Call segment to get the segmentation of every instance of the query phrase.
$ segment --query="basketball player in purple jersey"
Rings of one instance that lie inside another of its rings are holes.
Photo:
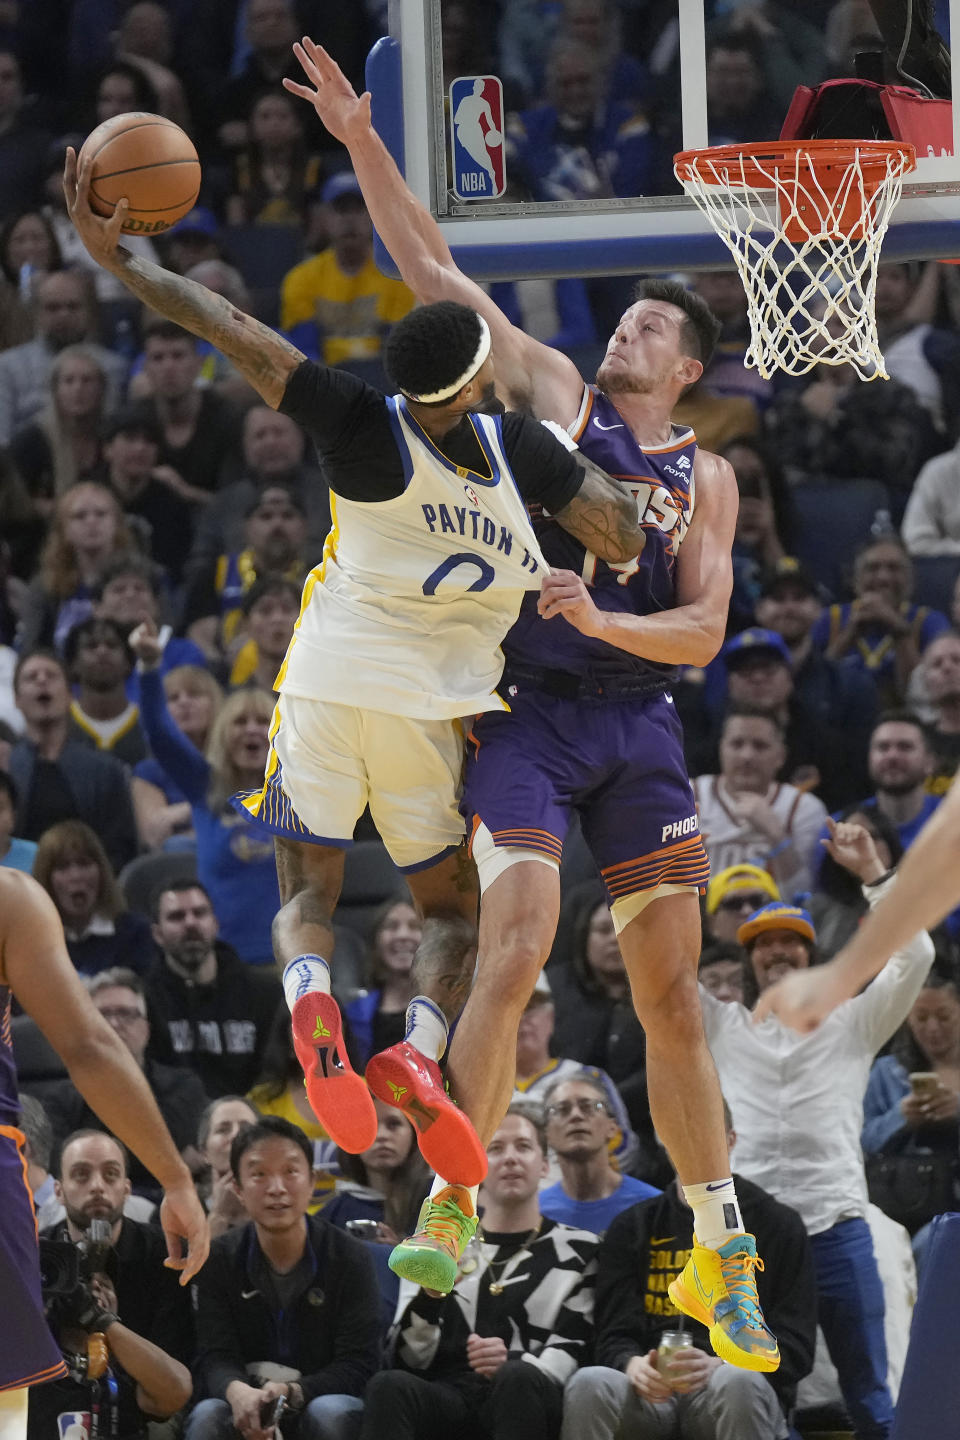
[[[208,1225],[187,1167],[178,1154],[140,1069],[93,1005],[68,956],[59,917],[49,897],[30,876],[0,868],[0,1288],[5,1318],[0,1356],[0,1434],[4,1440],[20,1440],[27,1435],[27,1388],[66,1373],[61,1355],[45,1321],[41,1297],[36,1223],[23,1152],[24,1137],[17,1127],[19,1104],[10,1023],[12,997],[33,1018],[65,1063],[78,1090],[108,1127],[132,1150],[166,1190],[160,1213],[169,1251],[168,1265],[182,1271],[181,1283],[186,1284],[205,1262],[209,1245]],[[180,1237],[186,1237],[189,1249],[184,1256]]]
[[[754,1282],[756,1242],[744,1234],[726,1148],[719,1084],[702,1028],[696,974],[700,943],[698,893],[709,874],[682,752],[682,734],[667,688],[673,666],[708,664],[722,643],[732,582],[731,549],[738,502],[733,469],[670,423],[675,402],[702,374],[720,329],[704,302],[668,282],[646,282],[611,337],[595,388],[586,387],[571,360],[513,327],[483,291],[458,270],[435,222],[407,187],[371,124],[369,94],[359,98],[328,54],[307,39],[293,48],[309,84],[283,83],[313,106],[329,132],[347,147],[375,227],[419,301],[454,299],[474,307],[490,326],[500,399],[567,428],[585,452],[635,491],[646,538],[643,553],[622,567],[601,563],[541,516],[537,536],[553,570],[506,640],[505,696],[512,712],[481,717],[474,728],[465,792],[482,895],[478,973],[450,1051],[449,1074],[470,1073],[471,1119],[486,1144],[510,1101],[517,1023],[553,941],[559,912],[559,862],[564,835],[574,808],[605,881],[637,1012],[646,1032],[651,1113],[694,1212],[696,1242],[689,1264],[670,1290],[675,1304],[707,1325],[717,1354],[740,1367],[770,1371],[779,1365],[779,1350],[761,1315]],[[447,1204],[399,1249],[394,1269],[417,1280],[419,1256],[445,1246],[455,1254],[467,1233]]]

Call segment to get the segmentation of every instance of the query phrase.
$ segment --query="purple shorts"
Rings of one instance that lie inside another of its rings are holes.
[[[0,1391],[35,1385],[66,1373],[61,1354],[46,1324],[41,1296],[36,1221],[22,1154],[23,1135],[12,1126],[0,1125],[0,1289],[5,1315],[4,1342],[0,1349]]]
[[[579,814],[584,838],[603,876],[610,902],[669,883],[704,889],[709,877],[709,864],[700,834],[695,802],[683,755],[683,732],[671,698],[661,692],[652,696],[602,700],[560,699],[531,690],[510,699],[511,712],[487,712],[478,717],[470,731],[463,803],[470,833],[482,822],[498,846],[537,850],[559,861],[573,811]]]

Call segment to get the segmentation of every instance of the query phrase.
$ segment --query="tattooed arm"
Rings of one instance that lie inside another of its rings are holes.
[[[211,343],[230,360],[270,407],[278,408],[290,377],[306,356],[267,326],[234,307],[222,296],[130,253],[119,242],[127,207],[122,200],[109,220],[96,216],[89,203],[92,162],[86,159],[78,174],[76,154],[68,147],[66,154],[64,187],[69,215],[89,254],[104,268],[114,274],[131,292],[157,312]]]
[[[580,452],[577,456],[577,462],[583,474],[583,482],[578,492],[568,504],[554,514],[553,518],[597,557],[612,563],[626,562],[641,554],[646,540],[639,519],[638,504],[632,494]]]

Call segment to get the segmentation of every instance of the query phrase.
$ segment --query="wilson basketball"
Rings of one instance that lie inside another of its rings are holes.
[[[80,153],[80,162],[90,156],[93,163],[90,196],[92,210],[105,217],[111,216],[118,201],[126,197],[130,208],[123,229],[124,233],[151,235],[162,233],[188,213],[197,200],[201,181],[199,160],[191,139],[180,127],[162,116],[137,111],[113,117],[99,125],[87,138]]]

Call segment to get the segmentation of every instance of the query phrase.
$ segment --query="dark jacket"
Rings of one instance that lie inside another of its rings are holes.
[[[193,1317],[188,1291],[180,1285],[177,1273],[163,1267],[167,1249],[163,1233],[157,1226],[140,1223],[124,1217],[117,1243],[107,1260],[106,1269],[114,1285],[119,1317],[125,1326],[183,1363],[189,1363],[195,1349]],[[61,1241],[69,1238],[66,1220],[42,1232],[46,1237]]]
[[[149,921],[142,915],[133,911],[123,911],[115,918],[113,935],[91,933],[78,940],[67,939],[68,952],[77,971],[84,976],[93,976],[106,969],[119,966],[128,968],[143,976],[156,954]]]
[[[241,962],[229,945],[216,942],[217,975],[210,985],[189,985],[161,958],[155,959],[144,980],[151,1028],[149,1056],[165,1065],[187,1067],[198,1075],[209,1097],[246,1093],[258,1079],[262,1054],[275,1013],[282,998],[281,985],[270,975],[263,975]]]
[[[257,1287],[256,1272],[261,1256],[254,1223],[232,1230],[214,1240],[209,1258],[195,1282],[198,1354],[194,1371],[199,1397],[223,1398],[228,1385],[235,1379],[250,1383],[245,1367],[249,1362],[270,1361],[298,1369],[305,1403],[327,1393],[362,1396],[366,1383],[380,1365],[380,1301],[373,1265],[364,1245],[316,1216],[306,1216],[307,1244],[313,1273],[310,1282],[282,1313],[274,1310],[269,1299]]]
[[[620,1214],[612,1223],[600,1245],[595,1309],[596,1363],[622,1371],[630,1359],[657,1347],[662,1332],[677,1328],[678,1312],[667,1295],[668,1284],[680,1273],[689,1257],[693,1238],[693,1215],[672,1184],[661,1196],[643,1201]],[[803,1223],[796,1213],[747,1180],[735,1176],[738,1198],[746,1230],[756,1236],[758,1251],[767,1267],[756,1275],[759,1299],[768,1325],[778,1339],[781,1355],[780,1369],[767,1376],[786,1412],[795,1404],[797,1383],[813,1369],[818,1309],[812,1253]],[[712,1353],[706,1328],[688,1318],[684,1323],[699,1349]]]
[[[132,804],[127,776],[120,762],[84,743],[68,740],[56,762],[73,797],[74,812],[61,818],[79,818],[96,831],[114,869],[118,871],[137,854],[138,845]],[[29,740],[23,739],[13,746],[10,758],[10,774],[17,788],[19,799],[14,833],[24,838],[39,838],[28,834],[25,826],[29,808],[36,761],[36,748]]]
[[[144,1075],[177,1148],[180,1152],[196,1142],[199,1119],[209,1100],[197,1076],[188,1070],[158,1064],[147,1057]],[[108,1128],[91,1109],[69,1079],[46,1088],[43,1098],[57,1141],[61,1142],[74,1131],[88,1128],[106,1132]],[[129,1162],[129,1177],[134,1190],[158,1201],[162,1195],[156,1180],[132,1153]]]

